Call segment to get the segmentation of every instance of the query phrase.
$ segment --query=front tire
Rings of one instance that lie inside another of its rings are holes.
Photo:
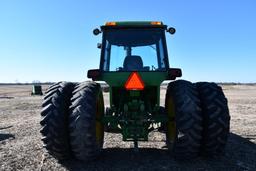
[[[202,154],[208,156],[215,156],[223,153],[225,148],[226,143],[228,138],[230,127],[230,118],[229,111],[226,98],[223,92],[221,87],[214,83],[202,82],[198,82],[200,83],[196,83],[197,88],[200,96],[202,109],[203,109],[203,131],[202,150]]]
[[[200,149],[200,144],[202,137],[202,118],[201,113],[200,102],[196,88],[192,83],[184,80],[180,80],[169,83],[167,90],[165,102],[165,107],[168,115],[169,121],[167,124],[167,130],[166,137],[168,149],[171,151],[176,159],[190,159],[198,156]]]
[[[80,160],[87,161],[93,160],[99,155],[101,151],[103,146],[104,136],[104,127],[100,120],[104,114],[104,104],[102,92],[99,84],[92,82],[87,83],[82,83],[76,86],[71,101],[70,112],[70,116],[69,118],[70,122],[69,126],[70,130],[70,140],[72,151],[76,158]]]

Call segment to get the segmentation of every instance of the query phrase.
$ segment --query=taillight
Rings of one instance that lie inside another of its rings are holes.
[[[137,73],[139,72],[132,72],[125,84],[125,88],[128,90],[143,90],[144,88],[144,83],[141,78],[139,74]]]
[[[100,78],[101,73],[99,69],[91,69],[93,70],[88,70],[87,75],[88,78],[92,78],[92,80],[96,80],[99,76]]]
[[[182,76],[182,72],[181,69],[177,68],[170,68],[168,71],[168,78],[167,79],[171,80],[175,80],[177,76],[178,77],[181,77]]]

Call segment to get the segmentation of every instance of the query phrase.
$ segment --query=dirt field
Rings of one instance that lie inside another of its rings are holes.
[[[58,163],[55,159],[45,153],[40,138],[39,128],[40,114],[42,96],[30,96],[31,86],[0,86],[0,170],[46,170],[44,171],[53,170],[130,170],[196,170],[201,171],[218,170],[229,171],[256,170],[256,86],[240,85],[233,86],[223,86],[224,91],[228,99],[231,117],[231,134],[226,149],[226,154],[221,157],[213,159],[207,159],[199,158],[184,162],[177,162],[168,154],[164,146],[165,136],[162,134],[154,132],[150,135],[150,141],[146,143],[139,143],[140,149],[138,153],[134,152],[131,148],[134,144],[121,141],[121,136],[117,134],[106,133],[104,148],[102,155],[98,160],[90,163],[86,163],[74,160],[66,161],[62,163]],[[163,96],[166,92],[162,90]]]

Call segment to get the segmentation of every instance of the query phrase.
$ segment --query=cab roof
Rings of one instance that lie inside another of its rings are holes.
[[[101,29],[114,28],[135,28],[133,27],[139,28],[137,27],[142,28],[164,28],[168,27],[165,25],[160,21],[112,21],[110,22],[106,22],[105,25],[101,26]]]

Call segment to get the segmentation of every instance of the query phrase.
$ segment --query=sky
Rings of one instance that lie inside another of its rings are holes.
[[[232,82],[251,83],[256,81],[256,0],[210,0],[206,1],[200,0],[124,0],[120,1],[116,0],[80,0],[0,0],[0,82],[31,82],[37,80],[42,82],[53,81],[82,81],[87,80],[87,69],[94,69],[99,67],[100,50],[96,48],[98,43],[101,41],[101,36],[94,36],[91,31],[109,21],[163,21],[166,25],[171,26],[176,28],[176,34],[172,35],[166,34],[167,38],[168,50],[170,66],[183,69],[183,79],[189,80],[193,82],[199,81]]]

